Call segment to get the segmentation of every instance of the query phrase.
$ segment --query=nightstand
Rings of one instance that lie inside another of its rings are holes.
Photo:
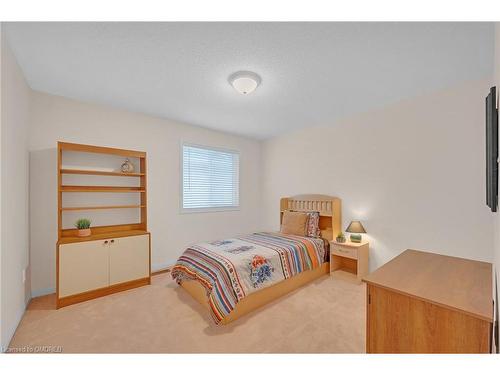
[[[343,243],[341,243],[334,241],[330,241],[330,275],[349,275],[360,283],[362,278],[368,274],[369,250],[369,243],[367,242],[356,243],[348,241]]]

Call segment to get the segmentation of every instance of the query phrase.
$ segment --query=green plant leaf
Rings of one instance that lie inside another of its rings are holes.
[[[75,223],[75,227],[78,229],[86,229],[90,228],[91,222],[91,220],[86,218],[79,218]]]

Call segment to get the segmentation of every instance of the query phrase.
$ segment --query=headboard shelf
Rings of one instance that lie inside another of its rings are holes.
[[[322,237],[331,241],[341,230],[341,200],[335,197],[324,195],[312,194],[310,195],[297,195],[297,196],[281,198],[280,203],[280,224],[281,224],[284,211],[298,211],[303,212],[314,211],[319,212],[320,217],[320,221],[319,225],[321,230]]]

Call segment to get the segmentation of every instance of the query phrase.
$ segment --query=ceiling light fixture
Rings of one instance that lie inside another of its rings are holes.
[[[230,75],[228,80],[235,90],[242,94],[249,94],[255,90],[261,82],[261,79],[259,75],[253,72],[247,71],[239,71]]]

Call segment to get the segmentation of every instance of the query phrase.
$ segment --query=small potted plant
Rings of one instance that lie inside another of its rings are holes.
[[[346,239],[343,233],[344,232],[339,232],[336,238],[336,241],[340,243],[342,243],[346,242]]]
[[[89,219],[85,218],[81,218],[76,221],[75,226],[78,230],[78,236],[81,237],[91,236],[91,231],[90,226],[91,222]]]

